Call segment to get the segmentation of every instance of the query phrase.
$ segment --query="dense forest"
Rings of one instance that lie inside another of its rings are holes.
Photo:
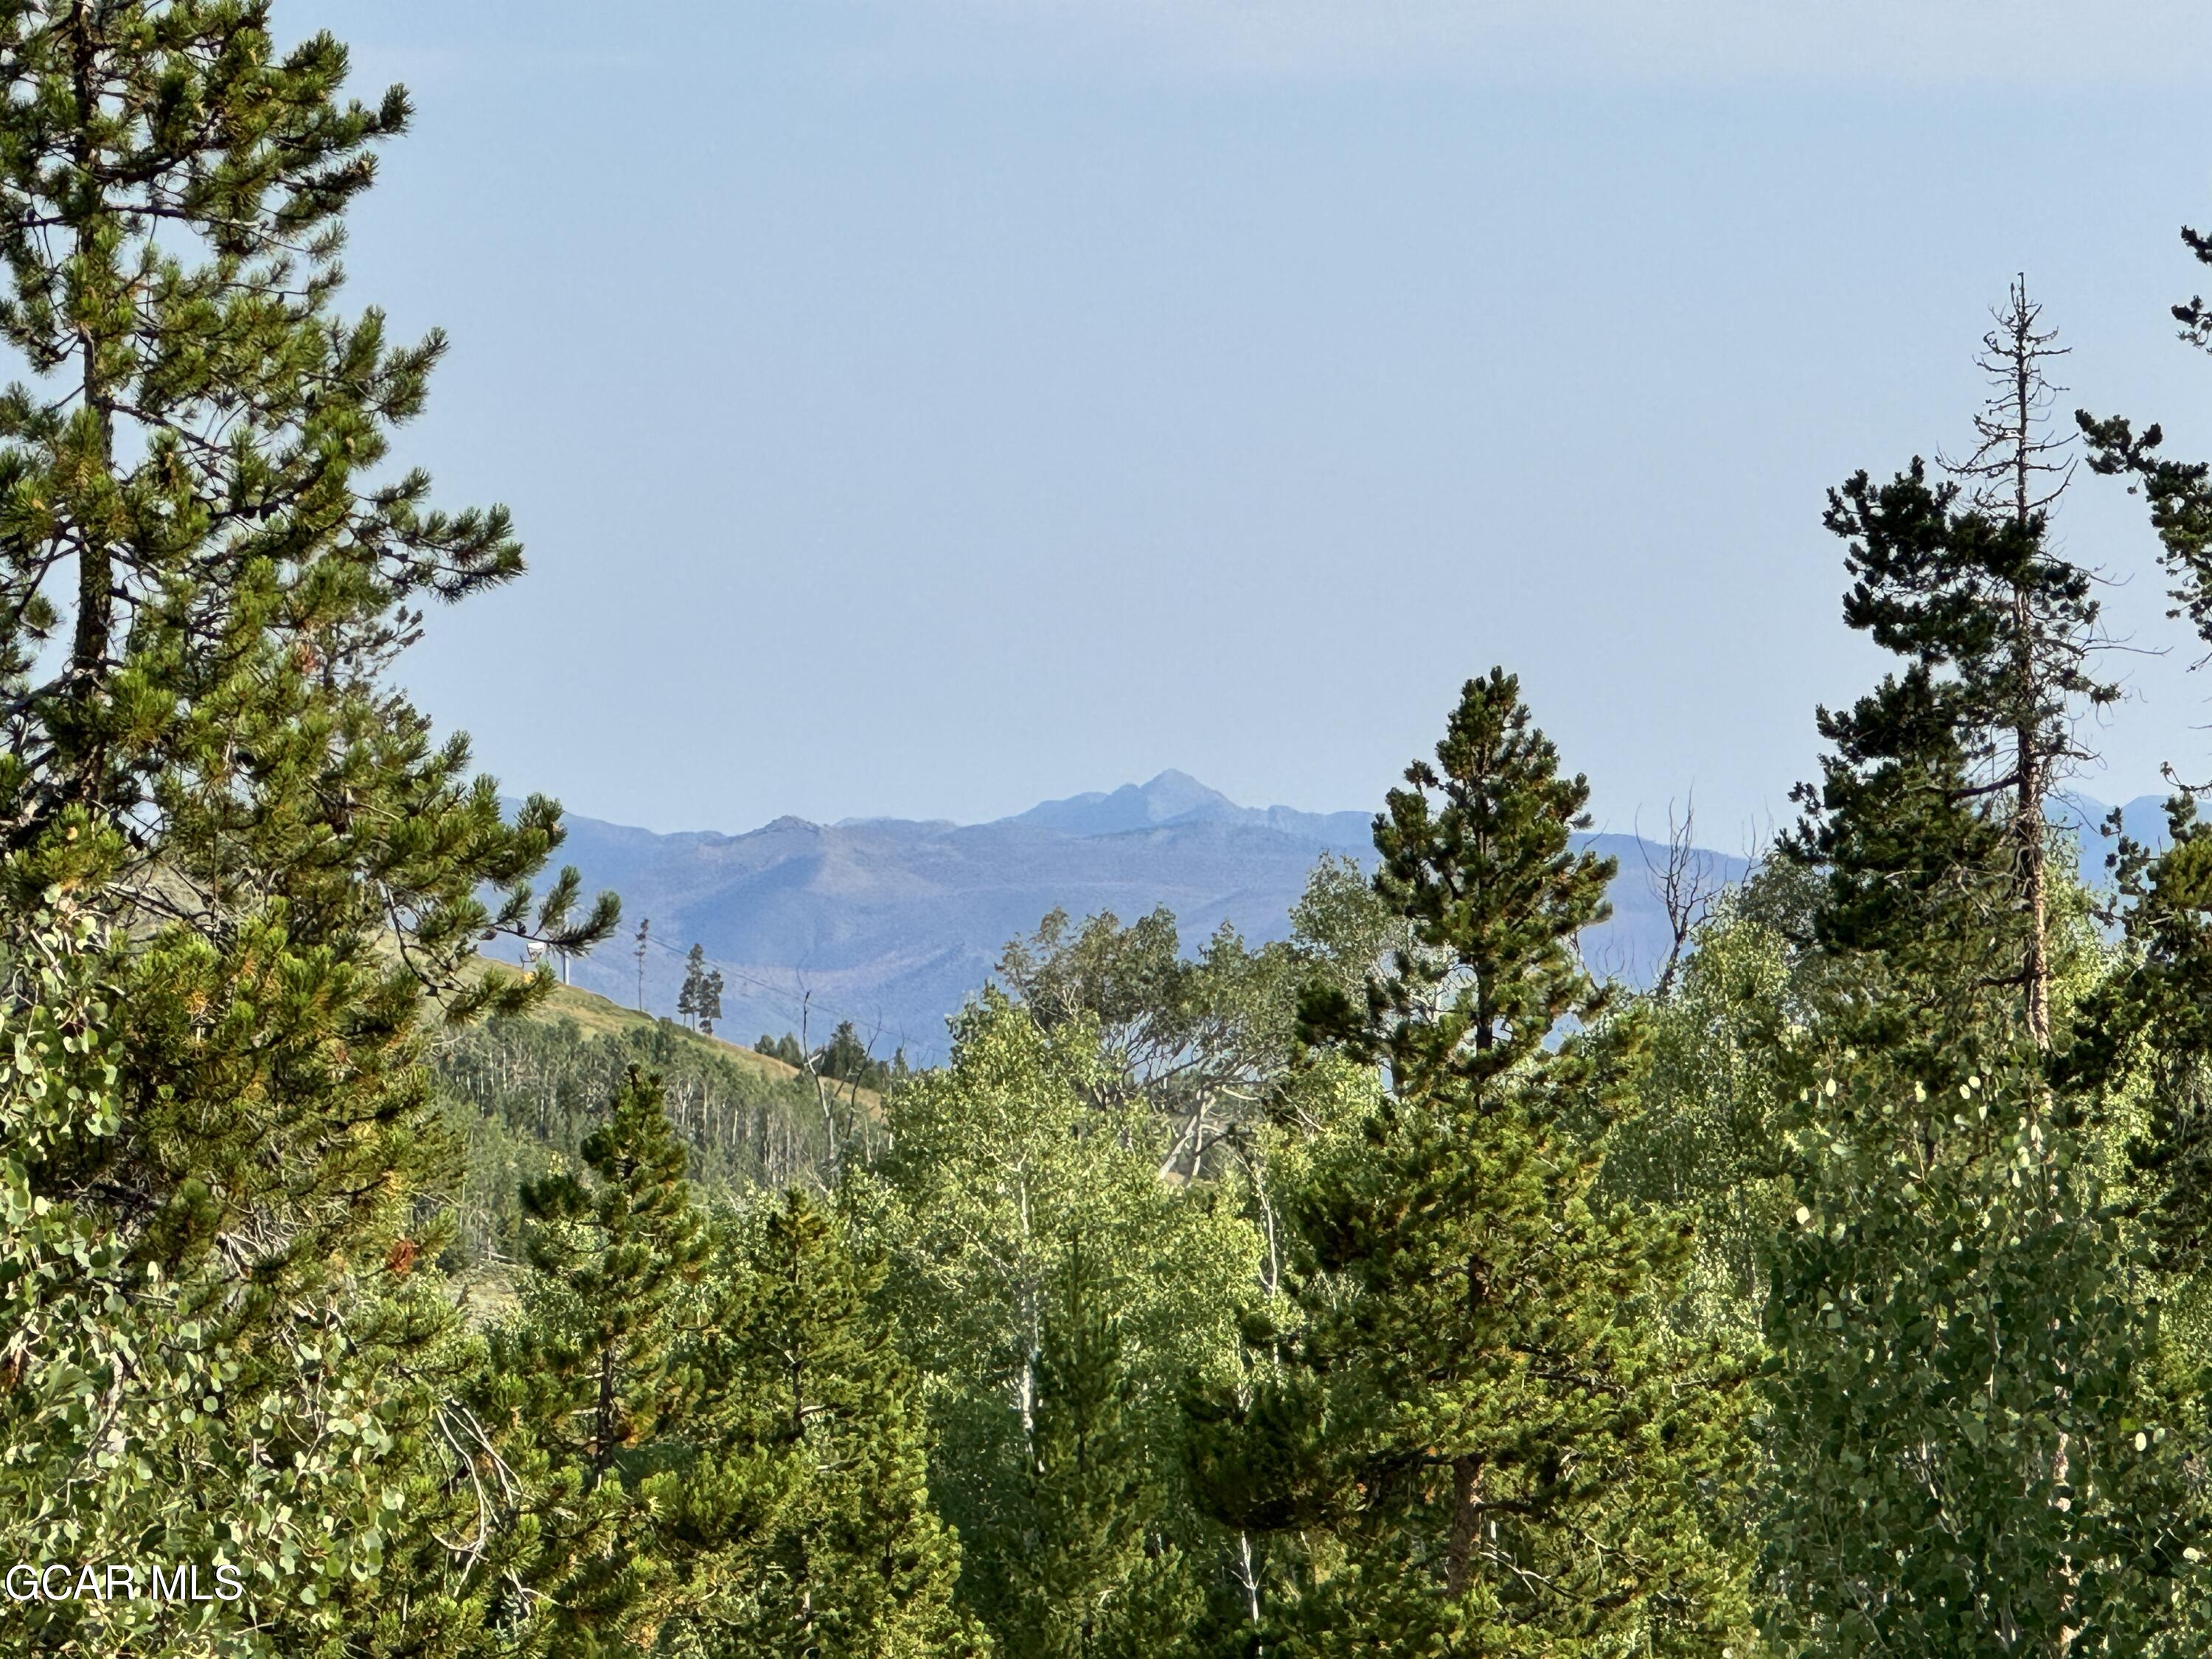
[[[1600,981],[1577,951],[1616,871],[1577,842],[1590,796],[1503,668],[1478,673],[1375,817],[1372,867],[1325,861],[1279,944],[1179,938],[1173,917],[1045,916],[959,1015],[947,1064],[911,1072],[842,1037],[738,1052],[666,1021],[590,1029],[558,1003],[554,976],[488,967],[477,947],[501,935],[566,958],[613,938],[619,905],[559,873],[560,811],[542,797],[514,811],[392,678],[423,611],[518,577],[522,550],[504,509],[446,507],[391,455],[445,347],[340,307],[344,217],[410,118],[404,92],[353,100],[343,46],[324,34],[279,52],[260,0],[0,3],[0,325],[21,376],[0,398],[0,1561],[12,1650],[67,1658],[491,1659],[491,1656],[2198,1656],[2211,1644],[2212,835],[2179,784],[2160,848],[2123,842],[2106,887],[2087,889],[2046,806],[2112,711],[2096,580],[2054,529],[2068,488],[2135,490],[2180,636],[2212,641],[2212,468],[2166,456],[2158,427],[2051,407],[2052,331],[2015,283],[1983,344],[1992,392],[1966,459],[1850,472],[1828,497],[1844,613],[1893,663],[1850,707],[1813,711],[1825,757],[1793,823],[1735,889],[1672,884],[1680,948],[1647,988]],[[202,1600],[143,1594],[149,1565],[196,1567]],[[704,967],[681,1012],[703,1030],[720,1012]]]

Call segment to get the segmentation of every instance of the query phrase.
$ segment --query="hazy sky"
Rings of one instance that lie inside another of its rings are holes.
[[[1504,661],[1616,829],[1695,788],[1706,840],[1735,848],[1814,765],[1813,707],[1867,684],[1876,660],[1838,621],[1840,549],[1819,527],[1825,487],[1962,442],[1989,307],[2021,269],[2073,345],[2067,403],[2163,420],[2179,450],[2212,453],[2212,363],[2175,342],[2165,307],[2211,281],[2179,248],[2177,226],[2212,216],[2212,7],[1621,0],[787,0],[773,4],[279,0],[279,20],[349,39],[365,88],[404,79],[421,113],[355,224],[352,299],[453,337],[428,416],[404,441],[453,503],[505,500],[526,533],[533,570],[518,586],[441,614],[405,678],[440,721],[466,727],[508,790],[547,789],[578,812],[662,828],[747,829],[780,813],[981,817],[1180,766],[1248,803],[1367,808],[1434,737],[1462,678]],[[2115,659],[2136,695],[2102,735],[2112,768],[2081,785],[2111,799],[2155,788],[2161,759],[2212,775],[2207,676],[2188,676],[2134,502],[2085,477],[2063,515],[2071,550],[2126,577],[2107,597],[2118,632],[2172,653]]]

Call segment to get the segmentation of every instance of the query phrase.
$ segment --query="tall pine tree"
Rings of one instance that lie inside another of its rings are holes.
[[[2076,1013],[2092,951],[2078,900],[2028,849],[2049,833],[2037,794],[2073,750],[2073,721],[2112,693],[2085,672],[2096,622],[2087,573],[2057,554],[2033,482],[2038,356],[2049,343],[2017,287],[1996,337],[2014,396],[1985,433],[1982,492],[1930,483],[1921,464],[1879,489],[1863,472],[1831,496],[1828,526],[1848,540],[1846,617],[1905,663],[1847,714],[1822,714],[1824,783],[1788,848],[1816,882],[1796,983],[1810,990],[1795,1028],[1778,1030],[1769,1067],[1798,1085],[1786,1161],[1790,1212],[1769,1257],[1765,1440],[1772,1475],[1765,1544],[1766,1624],[1787,1651],[1812,1655],[2164,1653],[2182,1626],[2192,1533],[2179,1403],[2163,1391],[2161,1328],[2133,1230],[2100,1179],[2104,1127]]]
[[[1290,1288],[1295,1314],[1274,1336],[1285,1368],[1230,1418],[1244,1425],[1243,1474],[1227,1480],[1217,1451],[1212,1489],[1241,1493],[1232,1524],[1316,1530],[1330,1539],[1300,1604],[1283,1616],[1285,1651],[1374,1654],[1592,1652],[1716,1653],[1745,1628],[1741,1553],[1726,1535],[1743,1389],[1714,1353],[1674,1341],[1660,1317],[1687,1261],[1686,1229],[1675,1220],[1594,1201],[1605,1127],[1632,1060],[1633,1033],[1607,1024],[1607,997],[1580,965],[1577,934],[1605,916],[1612,862],[1572,847],[1589,794],[1531,721],[1516,680],[1500,670],[1467,684],[1432,764],[1417,761],[1376,823],[1376,891],[1412,933],[1357,1006],[1341,988],[1317,988],[1304,1010],[1310,1036],[1388,1068],[1386,1097],[1351,1144],[1322,1157],[1297,1209],[1299,1265]]]
[[[443,337],[397,344],[374,309],[352,320],[337,312],[344,211],[374,178],[374,147],[405,130],[410,106],[396,87],[373,106],[345,99],[346,51],[326,34],[279,52],[262,4],[222,0],[118,2],[0,9],[0,249],[9,270],[0,331],[32,373],[0,399],[0,687],[9,743],[0,763],[0,821],[15,893],[33,900],[46,884],[94,892],[134,940],[123,1092],[130,1123],[99,1182],[141,1221],[146,1257],[177,1261],[216,1246],[264,1284],[317,1276],[357,1250],[381,1257],[434,1152],[427,1097],[413,1061],[425,992],[461,1017],[514,995],[514,983],[464,973],[479,934],[532,921],[526,879],[560,838],[556,809],[536,799],[509,824],[459,738],[441,742],[380,672],[416,630],[410,603],[465,597],[519,573],[521,557],[505,512],[434,509],[427,476],[388,466],[392,432],[419,414]],[[572,921],[573,876],[540,911],[556,943],[578,949],[612,925],[609,902]]]
[[[580,950],[612,925],[611,899],[580,915],[573,874],[536,904],[526,884],[561,838],[556,808],[536,799],[506,822],[494,784],[383,679],[431,597],[457,599],[514,576],[521,556],[504,512],[435,508],[426,476],[392,465],[392,434],[419,413],[443,340],[391,341],[379,313],[338,310],[344,214],[374,179],[374,150],[408,124],[404,92],[365,105],[346,96],[347,52],[325,33],[280,51],[255,0],[97,0],[0,5],[0,331],[23,370],[0,398],[0,920],[17,944],[58,903],[98,922],[113,1131],[45,1145],[22,1164],[35,1200],[75,1215],[99,1240],[107,1308],[171,1306],[179,1316],[141,1376],[217,1367],[190,1460],[167,1465],[162,1533],[179,1540],[225,1527],[253,1590],[240,1620],[300,1652],[343,1632],[364,1651],[451,1651],[471,1638],[465,1599],[476,1523],[442,1513],[451,1492],[474,1491],[443,1400],[465,1341],[428,1272],[441,1241],[434,1206],[453,1158],[419,1060],[428,1024],[526,1003],[547,985],[471,970],[479,938],[504,927]],[[115,1433],[151,1432],[161,1401],[118,1388]],[[417,1516],[401,1549],[386,1498]],[[352,1472],[325,1478],[342,1443]]]
[[[2038,1048],[2051,1046],[2054,917],[2045,808],[2063,765],[2085,757],[2076,735],[2080,716],[2117,698],[2118,688],[2088,672],[2100,617],[2092,573],[2055,549],[2048,516],[2057,490],[2042,413],[2051,394],[2039,367],[2053,349],[2022,289],[2014,287],[1984,358],[2001,392],[1977,423],[1983,441],[1960,471],[1978,486],[1933,480],[1920,459],[1883,485],[1862,471],[1830,495],[1826,526],[1848,543],[1844,620],[1905,664],[1849,711],[1820,711],[1820,731],[1832,745],[1820,790],[1800,793],[1817,811],[1792,846],[1798,856],[1831,872],[1831,892],[1818,915],[1823,951],[1881,951],[1894,972],[1923,972],[1924,998],[1940,1000],[1954,1028],[1988,1026],[1977,1005],[2008,994],[2014,1027]],[[1916,969],[1913,941],[1939,908],[1949,931],[1973,933],[1989,966],[1964,977],[1932,961]],[[1893,1048],[1913,1041],[1910,1032],[1869,1030],[1870,1046]]]
[[[2088,1008],[2076,1065],[2084,1081],[2123,1085],[2139,1066],[2148,1079],[2149,1120],[2131,1150],[2151,1213],[2154,1244],[2161,1266],[2203,1287],[2202,1270],[2212,1261],[2212,827],[2199,812],[2204,787],[2183,784],[2169,767],[2178,787],[2168,805],[2168,845],[2159,853],[2123,839],[2116,860],[2131,959]],[[2165,434],[2155,422],[2138,433],[2131,421],[2080,411],[2075,417],[2088,442],[2093,471],[2127,479],[2130,493],[2144,496],[2169,583],[2170,616],[2186,618],[2201,642],[2212,642],[2212,464],[2177,459],[2164,453]],[[2200,295],[2170,307],[2186,342],[2212,351],[2212,308]],[[2212,265],[2212,237],[2185,226],[2180,237],[2199,265]]]
[[[890,1322],[878,1304],[888,1264],[880,1254],[854,1249],[842,1224],[795,1191],[757,1218],[744,1252],[745,1286],[728,1332],[729,1360],[749,1382],[763,1443],[792,1469],[790,1494],[749,1569],[714,1613],[720,1634],[708,1652],[787,1654],[814,1659],[953,1659],[988,1651],[988,1640],[952,1598],[960,1568],[960,1545],[930,1504],[925,1430],[915,1379],[894,1343]]]
[[[1017,1476],[1003,1496],[982,1553],[993,1571],[980,1589],[1003,1659],[1104,1659],[1109,1656],[1170,1653],[1198,1614],[1198,1595],[1188,1560],[1153,1526],[1162,1502],[1138,1417],[1138,1383],[1127,1363],[1128,1343],[1099,1280],[1105,1265],[1073,1237],[1059,1265],[1042,1325],[1033,1426]]]
[[[652,1547],[651,1511],[627,1502],[623,1478],[641,1474],[642,1449],[686,1413],[693,1381],[678,1358],[691,1286],[703,1275],[709,1246],[708,1229],[684,1187],[685,1151],[666,1119],[659,1081],[632,1070],[582,1148],[583,1171],[560,1170],[522,1188],[526,1262],[519,1318],[495,1334],[483,1390],[483,1415],[504,1431],[529,1487],[505,1522],[537,1553],[515,1575],[532,1587],[528,1604],[502,1609],[507,1623],[532,1627],[580,1652],[617,1646],[647,1613],[665,1553]]]

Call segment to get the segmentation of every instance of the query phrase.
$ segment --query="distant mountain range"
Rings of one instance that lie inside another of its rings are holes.
[[[1057,907],[1079,918],[1109,911],[1127,922],[1164,904],[1194,946],[1225,921],[1252,943],[1279,939],[1317,860],[1329,853],[1371,857],[1371,814],[1244,807],[1181,772],[1165,771],[1146,783],[1047,802],[1010,817],[980,824],[869,818],[823,825],[787,816],[745,834],[658,833],[572,815],[560,860],[579,866],[587,891],[611,887],[623,899],[623,933],[572,968],[574,982],[629,1006],[640,1000],[635,930],[649,920],[642,999],[648,1010],[672,1014],[685,952],[696,942],[725,976],[723,1035],[742,1042],[798,1029],[803,1011],[815,1038],[849,1018],[884,1055],[901,1046],[915,1062],[943,1057],[946,1018],[987,982],[1004,946]],[[1594,967],[1640,979],[1663,957],[1668,936],[1663,908],[1646,879],[1645,862],[1662,852],[1629,836],[1597,836],[1589,843],[1620,860],[1613,921],[1584,941]],[[1741,878],[1743,859],[1705,854],[1721,879]]]
[[[818,824],[788,816],[744,834],[659,833],[571,815],[561,860],[580,866],[587,892],[611,887],[623,898],[623,933],[572,968],[574,982],[629,1006],[641,998],[635,935],[641,919],[651,922],[642,973],[642,1003],[651,1012],[672,1014],[686,951],[696,943],[726,978],[720,1035],[742,1042],[799,1029],[803,1014],[816,1041],[848,1018],[884,1055],[900,1047],[918,1064],[944,1056],[946,1017],[987,982],[1004,946],[1057,907],[1077,917],[1109,911],[1127,922],[1164,904],[1192,946],[1226,921],[1252,943],[1279,939],[1316,862],[1327,853],[1371,857],[1371,814],[1247,807],[1172,769],[1142,784],[1048,801],[1009,817],[975,825],[881,818]],[[1592,967],[1640,982],[1663,960],[1670,934],[1651,874],[1665,849],[1631,836],[1598,835],[1584,842],[1620,860],[1613,920],[1583,940]],[[2106,843],[2096,829],[2108,809],[2077,797],[2063,817],[2081,834],[2084,872],[2100,880]],[[2129,830],[2141,837],[2163,828],[2158,798],[2144,797],[2125,808]],[[1719,880],[1740,880],[1748,867],[1743,858],[1709,851],[1699,855]]]

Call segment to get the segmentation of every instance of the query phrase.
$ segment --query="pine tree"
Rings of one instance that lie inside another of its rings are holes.
[[[502,931],[580,950],[614,925],[610,896],[582,912],[573,872],[535,907],[527,883],[562,839],[557,808],[535,797],[509,823],[459,738],[442,738],[384,677],[433,597],[457,600],[518,574],[521,556],[505,512],[434,508],[426,476],[391,465],[393,433],[420,412],[443,338],[392,342],[380,314],[337,309],[344,216],[410,115],[400,89],[366,106],[345,95],[346,51],[325,33],[280,52],[254,0],[116,0],[0,6],[0,328],[24,375],[0,397],[0,923],[11,951],[35,936],[51,904],[72,907],[95,927],[112,1127],[25,1161],[35,1201],[79,1219],[107,1263],[92,1348],[140,1355],[111,1378],[115,1443],[155,1444],[188,1401],[194,1417],[174,1458],[147,1456],[161,1505],[137,1535],[194,1545],[220,1524],[253,1589],[240,1618],[289,1652],[347,1638],[362,1652],[461,1652],[479,1623],[463,1539],[483,1519],[441,1413],[469,1345],[431,1271],[444,1237],[434,1207],[455,1152],[418,1062],[431,1026],[530,1005],[552,981],[471,970],[479,939]],[[77,1500],[95,1508],[139,1477],[110,1449]],[[148,1391],[210,1371],[222,1388],[185,1395]],[[160,1331],[129,1330],[131,1307],[174,1316]],[[349,1440],[352,1473],[334,1475],[330,1448]]]
[[[461,598],[517,574],[521,557],[504,511],[433,511],[422,473],[380,479],[392,429],[416,416],[443,337],[395,345],[374,310],[350,322],[334,311],[343,212],[374,178],[374,147],[405,130],[410,106],[398,88],[373,107],[344,99],[345,50],[325,34],[277,53],[261,4],[155,0],[94,6],[16,5],[0,16],[0,59],[12,89],[0,118],[0,249],[9,269],[0,329],[33,376],[0,398],[0,653],[8,717],[0,809],[13,891],[33,899],[48,884],[98,891],[137,940],[124,1093],[132,1124],[100,1182],[146,1221],[144,1254],[177,1262],[222,1236],[257,1241],[254,1274],[273,1286],[388,1249],[414,1185],[435,1169],[437,1138],[413,1063],[424,990],[457,1018],[518,1001],[514,980],[464,975],[480,933],[529,923],[528,877],[561,838],[556,809],[535,798],[510,825],[459,739],[434,742],[426,721],[379,677],[414,633],[410,601]],[[613,925],[611,900],[574,922],[572,875],[541,915],[552,943],[578,948]],[[74,597],[57,601],[54,570],[74,562]]]
[[[1822,714],[1824,785],[1790,849],[1816,884],[1794,981],[1807,993],[1796,1024],[1776,1030],[1770,1073],[1800,1085],[1785,1165],[1791,1210],[1768,1261],[1765,1449],[1774,1472],[1765,1540],[1765,1623],[1784,1650],[1808,1655],[2161,1652],[2185,1620],[2192,1521],[2158,1313],[2136,1235],[2100,1179],[2107,1127],[2094,1060],[2107,1046],[2077,1018],[2088,945],[2081,903],[2027,848],[2046,833],[2038,791],[2073,753],[2072,720],[2112,695],[2083,668],[2096,621],[2087,573],[2050,550],[2045,507],[2033,495],[2035,356],[2048,343],[2018,289],[1997,337],[2015,397],[1991,435],[2002,495],[1969,499],[1913,469],[1878,490],[1861,473],[1830,500],[1829,526],[1850,539],[1846,618],[1907,661],[1846,715]]]
[[[648,1601],[665,1555],[641,1546],[653,1536],[649,1514],[624,1502],[623,1475],[642,1473],[644,1447],[684,1415],[696,1380],[678,1358],[688,1291],[705,1271],[709,1233],[684,1187],[685,1151],[667,1120],[658,1081],[633,1069],[582,1149],[585,1171],[558,1171],[522,1189],[527,1266],[519,1320],[495,1336],[484,1412],[532,1449],[530,1522],[542,1557],[528,1568],[553,1605],[544,1622],[566,1643],[611,1636]]]
[[[688,1022],[698,1018],[706,972],[702,946],[695,942],[687,955],[684,976],[680,987],[677,1004],[678,1018]]]
[[[2177,459],[2163,453],[2166,434],[2155,422],[2137,431],[2133,422],[2124,417],[2099,417],[2082,409],[2075,420],[2087,443],[2089,467],[2097,474],[2128,478],[2130,494],[2142,494],[2160,544],[2160,560],[2171,582],[2172,617],[2185,617],[2200,639],[2212,638],[2212,463]],[[2212,350],[2212,306],[2200,295],[2169,308],[2185,340],[2201,349]],[[2185,226],[2180,231],[2182,241],[2199,264],[2212,266],[2212,237]]]
[[[2124,838],[2115,857],[2130,959],[2087,1008],[2069,1079],[2081,1086],[2124,1087],[2139,1069],[2148,1075],[2150,1118],[2130,1152],[2143,1186],[2156,1255],[2162,1268],[2185,1278],[2197,1276],[2212,1258],[2212,828],[2199,812],[2202,787],[2181,785],[2169,768],[2177,791],[2168,803],[2168,846],[2158,854]],[[2125,478],[2147,501],[2173,605],[2168,615],[2186,618],[2200,641],[2212,640],[2212,465],[2167,457],[2161,427],[2153,423],[2139,434],[2126,418],[2100,418],[2077,411],[2094,472]],[[2200,295],[2170,308],[2185,341],[2212,349],[2212,308]],[[2181,239],[2198,264],[2212,265],[2212,238],[2185,226]]]
[[[686,957],[686,969],[677,1004],[679,1018],[692,1021],[702,1033],[711,1034],[714,1021],[721,1017],[724,980],[720,969],[708,969],[702,945],[694,944]]]
[[[851,1019],[840,1022],[817,1058],[815,1070],[822,1076],[836,1080],[866,1083],[873,1080],[874,1067],[866,1048]]]
[[[558,1387],[577,1386],[590,1399],[586,1408],[544,1413],[543,1423],[593,1486],[607,1476],[623,1448],[650,1434],[657,1416],[670,1311],[684,1283],[697,1274],[708,1249],[707,1231],[684,1186],[687,1152],[668,1121],[659,1081],[633,1070],[612,1101],[607,1119],[583,1142],[582,1160],[593,1182],[579,1172],[560,1171],[524,1186],[520,1200],[529,1226],[526,1252],[537,1316],[525,1329],[530,1352],[511,1368]]]
[[[107,1653],[124,1659],[204,1651],[314,1651],[342,1641],[363,1656],[474,1654],[489,1639],[483,1597],[441,1539],[468,1539],[491,1518],[450,1459],[448,1407],[476,1358],[441,1285],[402,1244],[344,1301],[301,1297],[285,1308],[277,1342],[240,1316],[227,1273],[204,1262],[174,1271],[131,1261],[134,1238],[94,1194],[70,1196],[72,1170],[100,1165],[123,1125],[125,1058],[112,1049],[118,947],[84,908],[65,902],[17,921],[0,946],[0,1026],[15,1061],[0,1091],[0,1545],[12,1559],[127,1566],[155,1559],[237,1567],[246,1597],[174,1617],[153,1601],[22,1608],[25,1650]]]
[[[2147,1096],[2146,1109],[2127,1146],[2142,1219],[2156,1267],[2184,1285],[2212,1264],[2212,823],[2201,817],[2195,793],[2185,789],[2166,802],[2168,844],[2156,852],[2123,836],[2115,855],[2118,906],[2128,947],[2126,956],[2082,1002],[2074,1023],[2075,1041],[2055,1073],[2062,1087],[2077,1095]]]
[[[794,1468],[793,1494],[763,1540],[750,1577],[738,1580],[714,1613],[728,1652],[808,1655],[812,1659],[868,1659],[982,1653],[988,1645],[969,1619],[953,1606],[960,1547],[929,1503],[924,1430],[913,1377],[893,1342],[888,1322],[873,1304],[886,1270],[881,1255],[855,1253],[837,1223],[795,1191],[762,1217],[745,1254],[748,1292],[729,1329],[731,1360],[750,1380],[764,1443]]]
[[[2074,463],[2063,458],[2072,435],[2053,435],[2048,416],[2057,392],[2044,366],[2066,355],[2021,276],[2015,279],[1977,359],[1994,392],[1975,419],[1976,447],[1950,471],[1966,483],[1967,504],[2034,544],[2034,556],[2013,558],[1998,568],[2001,642],[1987,706],[1998,726],[1991,747],[2002,756],[1998,783],[2011,789],[2008,827],[2026,934],[2021,976],[2029,1036],[2040,1048],[2051,1047],[2051,913],[2047,809],[2062,768],[2091,757],[2078,742],[2078,714],[2116,702],[2121,688],[2089,674],[2089,658],[2100,644],[2093,573],[2059,554],[2050,526],[2051,513],[2072,479]]]
[[[1017,1483],[985,1548],[999,1582],[978,1587],[1005,1659],[1095,1659],[1110,1654],[1165,1653],[1196,1610],[1188,1605],[1173,1626],[1159,1623],[1164,1598],[1195,1601],[1186,1565],[1152,1526],[1163,1503],[1135,1417],[1137,1381],[1127,1365],[1127,1340],[1100,1290],[1101,1265],[1079,1238],[1071,1239],[1054,1281],[1042,1323],[1033,1426]]]
[[[2077,736],[2081,715],[2114,702],[2120,689],[2089,672],[2100,615],[2092,572],[2057,550],[2049,518],[2069,476],[2045,419],[2053,392],[2042,366],[2060,353],[2021,282],[2013,286],[1980,361],[1996,392],[1976,422],[1978,446],[1949,482],[1932,483],[1920,459],[1884,486],[1861,471],[1830,494],[1826,527],[1849,543],[1844,620],[1908,665],[1847,713],[1820,712],[1820,733],[1833,745],[1820,793],[1802,793],[1828,816],[1796,843],[1800,855],[1838,871],[1823,947],[1884,948],[1901,967],[1904,944],[1929,901],[1956,909],[2008,970],[1967,981],[2014,994],[2019,1029],[2039,1049],[2052,1046],[2053,925],[2046,805],[2063,767],[2088,757]],[[1863,839],[1845,849],[1835,839],[1855,833]]]
[[[1322,1533],[1339,1557],[1283,1619],[1289,1652],[1717,1652],[1743,1629],[1742,1562],[1724,1534],[1742,1387],[1712,1352],[1671,1340],[1660,1316],[1685,1268],[1689,1241],[1680,1223],[1592,1201],[1605,1124],[1632,1057],[1633,1033],[1606,1022],[1608,997],[1580,967],[1575,936],[1605,916],[1612,862],[1572,847],[1589,793],[1531,721],[1516,680],[1501,670],[1468,684],[1432,764],[1416,761],[1376,824],[1377,892],[1412,933],[1358,1006],[1340,986],[1318,986],[1305,1001],[1305,1025],[1316,1042],[1388,1066],[1387,1096],[1350,1145],[1322,1157],[1296,1211],[1301,1261],[1290,1285],[1292,1316],[1266,1336],[1283,1356],[1284,1372],[1222,1415],[1243,1427],[1242,1458],[1212,1455],[1215,1489],[1242,1493],[1232,1524]]]

